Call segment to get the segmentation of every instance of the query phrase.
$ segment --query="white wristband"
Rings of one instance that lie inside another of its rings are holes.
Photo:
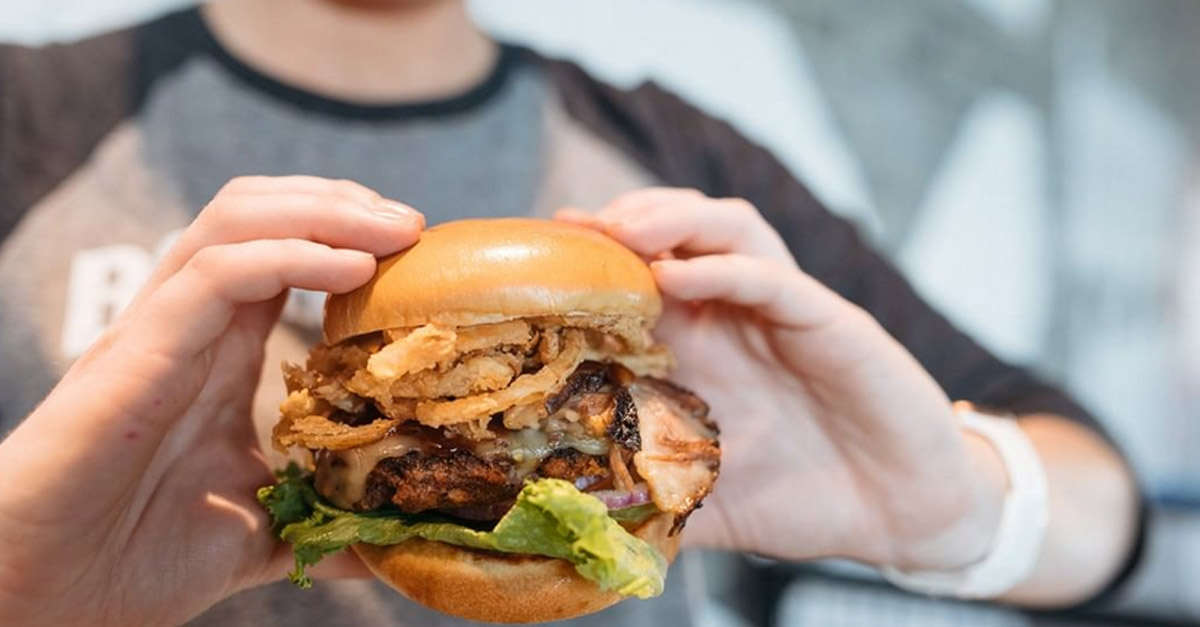
[[[1049,517],[1046,475],[1040,459],[1028,437],[1013,420],[980,413],[967,403],[957,403],[954,409],[964,429],[983,437],[995,448],[1007,472],[1009,487],[1000,521],[989,553],[979,562],[957,571],[937,571],[903,572],[893,568],[882,568],[883,576],[896,586],[916,593],[970,599],[985,599],[999,597],[1027,580],[1037,565]]]

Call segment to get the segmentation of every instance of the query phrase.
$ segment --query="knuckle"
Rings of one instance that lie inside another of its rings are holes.
[[[219,228],[237,221],[241,205],[237,199],[230,197],[232,194],[221,193],[211,201],[197,217],[197,221],[212,227]]]
[[[373,198],[380,198],[379,194],[373,190],[353,180],[344,178],[332,180],[332,190],[337,194],[355,198],[360,198],[364,197]]]
[[[222,186],[217,195],[219,196],[224,195],[244,193],[254,188],[261,177],[249,176],[238,176],[231,179]]]
[[[839,298],[838,306],[841,311],[839,315],[847,324],[854,328],[872,332],[882,328],[877,319],[867,310],[861,306],[851,301],[844,300]]]
[[[194,274],[204,277],[210,277],[220,274],[221,270],[227,265],[230,254],[227,246],[208,246],[197,251],[188,262],[187,266]]]
[[[776,247],[786,249],[774,228],[766,219],[753,203],[743,198],[728,198],[721,201],[735,216],[741,233],[743,237],[758,244],[759,246],[772,249]]]
[[[622,193],[613,198],[601,211],[602,214],[607,211],[611,211],[618,208],[629,204],[634,201],[643,194],[646,190],[636,190]]]
[[[328,180],[328,187],[332,193],[344,195],[355,195],[360,193],[366,189],[350,179],[343,178],[333,179]]]
[[[761,216],[756,207],[746,199],[737,197],[723,199],[719,201],[724,207],[745,219],[759,220]]]
[[[639,245],[645,234],[645,230],[641,224],[635,220],[621,220],[609,223],[605,227],[606,234],[628,245]]]

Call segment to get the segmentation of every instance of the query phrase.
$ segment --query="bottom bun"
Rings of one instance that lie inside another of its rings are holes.
[[[377,577],[413,601],[444,613],[468,619],[497,623],[530,623],[566,619],[593,613],[615,604],[623,598],[618,594],[603,590],[595,583],[580,576],[568,561],[538,556],[518,555],[475,550],[416,538],[394,546],[354,545],[353,550]],[[669,536],[674,516],[660,513],[646,520],[633,534],[660,550],[669,562],[674,560],[679,545],[679,535]]]

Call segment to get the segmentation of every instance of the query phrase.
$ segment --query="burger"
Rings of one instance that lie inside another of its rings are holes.
[[[454,221],[429,229],[412,248],[380,262],[376,276],[360,289],[326,300],[323,342],[311,349],[305,366],[283,364],[288,393],[272,435],[275,447],[303,461],[281,472],[278,484],[260,489],[259,499],[274,518],[274,533],[293,546],[297,565],[290,578],[303,588],[312,584],[305,569],[329,554],[351,548],[376,576],[416,602],[459,617],[496,622],[541,622],[592,613],[630,596],[646,598],[660,594],[686,521],[714,486],[721,460],[716,428],[702,399],[664,379],[673,357],[650,333],[663,306],[651,272],[640,257],[603,234],[575,225],[532,219]]]

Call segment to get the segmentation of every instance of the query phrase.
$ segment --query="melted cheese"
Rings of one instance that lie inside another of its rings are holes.
[[[316,458],[318,470],[315,474],[315,485],[317,492],[341,509],[353,509],[353,504],[362,499],[365,494],[367,476],[380,460],[389,458],[400,457],[413,450],[422,450],[422,444],[419,438],[409,435],[390,435],[374,443],[358,448],[339,451],[321,451]]]
[[[515,463],[515,478],[523,478],[533,472],[544,458],[548,457],[554,450],[546,433],[535,429],[525,429],[510,434],[506,439],[509,454]]]

